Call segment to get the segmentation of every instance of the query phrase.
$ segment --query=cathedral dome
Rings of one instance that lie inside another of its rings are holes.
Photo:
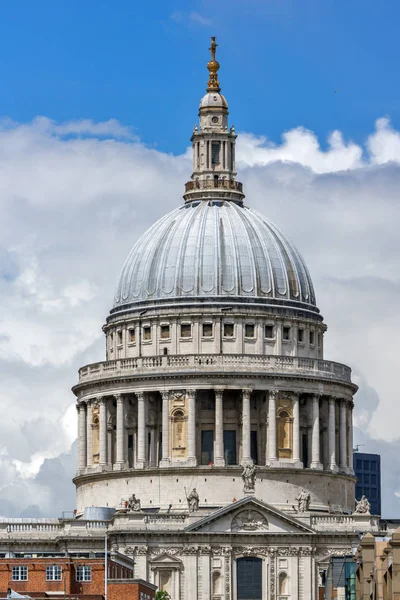
[[[296,248],[274,225],[258,212],[230,201],[203,201],[191,202],[169,213],[154,224],[137,242],[131,251],[122,269],[116,292],[113,313],[139,304],[166,301],[200,300],[238,302],[248,301],[266,304],[284,304],[318,312],[312,282],[304,261]]]
[[[208,92],[201,99],[199,109],[212,108],[228,108],[228,104],[226,99],[221,93],[217,92]]]

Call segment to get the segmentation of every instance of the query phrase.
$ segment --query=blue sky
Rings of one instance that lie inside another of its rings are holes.
[[[71,389],[81,365],[104,359],[104,341],[101,326],[110,308],[121,265],[137,238],[156,220],[182,202],[183,183],[190,177],[191,165],[186,150],[206,83],[210,36],[217,35],[221,84],[230,106],[230,119],[238,132],[239,180],[245,184],[246,202],[275,222],[301,250],[316,287],[318,304],[329,328],[325,344],[326,358],[350,365],[359,390],[355,399],[355,442],[365,444],[362,450],[382,453],[385,516],[400,514],[400,440],[398,430],[400,407],[397,401],[400,325],[400,251],[398,229],[400,218],[400,115],[397,30],[400,19],[400,3],[351,0],[208,0],[193,2],[102,0],[15,0],[0,2],[0,117],[14,122],[0,122],[0,215],[0,413],[14,415],[0,423],[1,515],[55,516],[75,505],[72,479],[75,468],[76,413]],[[259,140],[266,135],[276,146]]]
[[[2,2],[0,10],[0,113],[23,123],[40,114],[61,121],[82,118],[105,120],[114,117],[131,126],[145,143],[176,154],[184,151],[196,116],[197,104],[206,84],[206,63],[210,34],[218,37],[223,91],[228,97],[236,128],[279,141],[282,131],[301,125],[313,130],[324,144],[329,131],[340,129],[346,138],[362,143],[377,117],[389,115],[395,127],[400,125],[397,28],[400,16],[400,4],[394,1],[358,0],[230,0],[212,1],[154,0],[150,2],[90,0],[37,0]]]

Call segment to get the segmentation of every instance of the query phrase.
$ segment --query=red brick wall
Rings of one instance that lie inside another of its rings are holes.
[[[132,583],[127,580],[123,581],[119,580],[120,581],[110,581],[108,584],[108,600],[141,600],[140,593],[144,593],[150,597],[150,600],[155,600],[155,593],[154,589],[141,583]]]
[[[24,558],[0,559],[0,594],[4,595],[9,587],[18,592],[60,592],[65,590],[66,594],[97,594],[104,595],[104,559],[55,558],[49,557],[47,558]],[[130,569],[109,560],[109,574],[111,578],[123,579],[128,577]],[[79,564],[91,566],[91,582],[76,582],[76,568]],[[62,569],[62,581],[46,581],[46,569],[47,565],[60,565]],[[28,581],[12,581],[12,566],[28,566]]]

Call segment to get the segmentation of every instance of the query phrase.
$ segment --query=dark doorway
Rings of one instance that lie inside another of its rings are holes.
[[[251,431],[251,458],[253,459],[254,463],[254,464],[258,464],[258,452],[257,435],[257,431]]]
[[[303,433],[302,436],[302,460],[304,468],[310,467],[309,466],[308,445],[308,437],[307,433]]]
[[[224,430],[224,456],[226,465],[237,465],[236,458],[236,431],[232,430]]]
[[[237,600],[262,600],[262,559],[258,558],[239,558],[237,561]]]
[[[201,465],[207,465],[213,462],[213,457],[214,435],[214,430],[203,430],[201,433]]]
[[[130,434],[128,436],[128,464],[130,468],[133,468],[134,466],[134,455],[133,440],[133,436],[134,435]]]

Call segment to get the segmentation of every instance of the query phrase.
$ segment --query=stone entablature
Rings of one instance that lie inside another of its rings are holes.
[[[156,378],[160,376],[166,377],[178,373],[184,378],[188,373],[192,375],[228,374],[230,369],[237,374],[251,375],[294,376],[350,384],[352,389],[357,389],[351,382],[351,369],[343,364],[332,361],[310,358],[280,355],[262,355],[250,354],[246,355],[228,354],[193,354],[179,355],[149,356],[112,360],[90,364],[79,369],[79,383],[73,390],[78,391],[80,385],[89,382],[112,380],[117,377],[144,376]]]

